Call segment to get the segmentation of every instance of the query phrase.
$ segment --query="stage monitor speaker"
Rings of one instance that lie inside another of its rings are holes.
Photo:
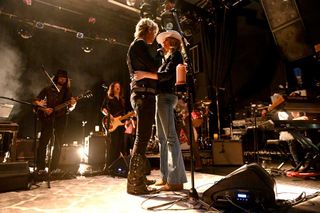
[[[29,166],[27,162],[9,162],[7,163],[0,163],[0,192],[14,191],[19,190],[25,190],[29,189],[30,183],[29,185],[30,179],[30,175]]]
[[[262,167],[255,163],[252,163],[241,167],[229,174],[224,178],[219,181],[203,193],[203,201],[209,205],[219,209],[233,209],[235,206],[231,203],[233,203],[243,208],[253,208],[257,209],[261,207],[275,207],[275,181]]]
[[[305,28],[297,6],[295,0],[280,1],[278,0],[261,0],[262,5],[268,20],[274,38],[276,43],[283,54],[289,61],[294,61],[310,56],[314,54],[313,49],[313,45],[307,42],[307,40]]]
[[[110,165],[108,169],[111,176],[115,176],[124,177],[126,178],[128,174],[129,166],[131,156],[130,155],[126,156],[124,156],[123,157],[122,152],[119,157]]]

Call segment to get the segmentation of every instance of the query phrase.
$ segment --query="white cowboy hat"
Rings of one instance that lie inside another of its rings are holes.
[[[178,32],[174,30],[168,30],[166,31],[161,33],[156,37],[156,41],[163,46],[163,41],[164,43],[165,39],[169,37],[174,38],[180,41],[181,43],[182,41],[182,37],[179,32]]]

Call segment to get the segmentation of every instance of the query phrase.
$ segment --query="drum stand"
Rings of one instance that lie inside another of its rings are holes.
[[[209,105],[212,103],[210,102],[202,104],[206,107],[204,107],[205,109],[205,114],[204,118],[206,119],[206,137],[204,141],[206,145],[206,148],[210,150],[211,150],[212,146],[212,139],[210,135],[210,114],[212,114],[212,113],[209,108]]]

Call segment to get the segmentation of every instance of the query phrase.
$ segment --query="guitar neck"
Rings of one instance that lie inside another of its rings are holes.
[[[58,111],[66,107],[70,104],[70,101],[68,101],[66,102],[61,104],[55,107],[54,106],[54,111]]]
[[[67,101],[61,104],[56,106],[55,108],[54,106],[54,111],[58,111],[68,106],[69,104],[70,106],[71,101],[69,101],[71,100]],[[77,101],[82,99],[82,97],[75,97],[75,98]]]
[[[124,120],[128,118],[134,114],[135,113],[131,112],[123,116],[118,120],[121,120],[119,121]]]

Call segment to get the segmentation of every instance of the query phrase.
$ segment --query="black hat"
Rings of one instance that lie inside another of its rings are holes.
[[[55,77],[63,77],[68,78],[68,74],[66,70],[58,69],[55,75]]]

